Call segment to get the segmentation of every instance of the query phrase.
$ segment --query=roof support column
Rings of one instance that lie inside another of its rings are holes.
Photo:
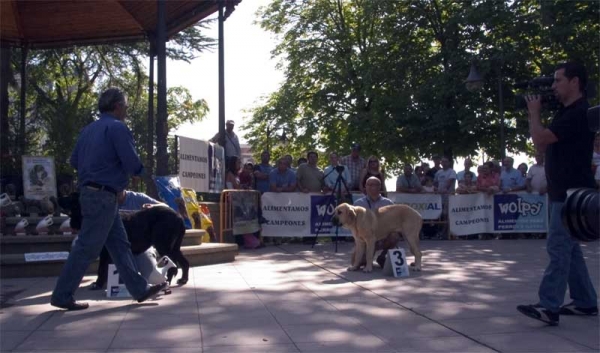
[[[167,139],[168,128],[167,127],[167,110],[166,97],[167,93],[166,72],[166,42],[167,38],[166,31],[166,4],[165,0],[157,0],[157,12],[158,16],[157,20],[156,39],[158,88],[157,86],[157,106],[156,129],[157,164],[156,175],[161,176],[168,175],[168,166]]]
[[[27,72],[26,67],[28,51],[27,47],[23,46],[21,49],[20,82],[20,114],[19,137],[19,147],[21,156],[25,155],[26,147],[25,128],[26,106],[26,74]]]
[[[148,110],[147,123],[148,129],[147,134],[146,155],[147,153],[145,166],[147,173],[147,178],[145,179],[146,187],[148,195],[158,200],[158,192],[152,176],[154,175],[154,135],[156,132],[154,117],[154,58],[156,55],[155,36],[151,35],[148,55],[149,57],[149,69],[148,92]]]
[[[2,169],[7,170],[9,165],[8,160],[9,156],[12,154],[9,145],[9,130],[8,107],[9,103],[8,94],[8,84],[10,72],[10,62],[11,50],[10,46],[2,46],[0,49],[0,152],[2,165]]]
[[[219,5],[218,20],[218,51],[219,63],[218,62],[219,77],[219,144],[225,148],[225,99],[224,76],[224,9],[225,3],[223,0],[219,0],[218,7]]]

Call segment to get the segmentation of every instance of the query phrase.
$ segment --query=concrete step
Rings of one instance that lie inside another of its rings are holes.
[[[0,254],[21,254],[35,252],[45,252],[70,251],[72,241],[76,235],[67,235],[57,234],[55,235],[4,235],[0,236]],[[202,244],[202,239],[207,232],[199,229],[188,229],[181,246],[189,246]]]
[[[0,271],[2,278],[35,277],[58,276],[66,260],[49,260],[26,262],[24,253],[46,253],[69,252],[75,235],[2,235],[0,239]],[[239,250],[236,244],[203,243],[202,239],[207,232],[203,230],[191,229],[186,231],[182,246],[182,251],[192,266],[199,266],[234,261]],[[86,274],[95,274],[97,269],[97,261],[94,261],[87,270]]]
[[[0,259],[0,271],[2,278],[44,277],[58,276],[62,270],[65,260],[50,260],[31,262],[26,262],[25,259],[24,254],[3,254]],[[92,275],[97,272],[98,260],[91,263],[86,272],[87,275]]]
[[[41,277],[58,276],[64,264],[65,260],[47,260],[31,262],[26,262],[24,254],[4,254],[0,259],[0,272],[4,278]],[[205,243],[200,245],[183,246],[182,251],[192,267],[229,262],[235,261],[235,257],[238,253],[238,244]],[[85,273],[90,274],[96,274],[97,266],[98,261],[94,261]]]
[[[204,243],[200,245],[182,247],[182,251],[184,255],[189,262],[191,266],[201,266],[214,264],[231,262],[235,261],[235,257],[239,252],[238,245],[229,243]]]

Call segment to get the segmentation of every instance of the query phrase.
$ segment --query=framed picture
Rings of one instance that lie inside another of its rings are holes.
[[[22,158],[23,182],[24,194],[25,198],[40,200],[52,196],[56,197],[57,193],[55,167],[54,158],[50,157],[24,156]]]

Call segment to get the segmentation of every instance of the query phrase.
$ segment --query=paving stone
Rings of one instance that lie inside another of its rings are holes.
[[[561,326],[555,327],[543,326],[540,331],[530,332],[525,332],[503,333],[474,336],[476,340],[491,346],[500,351],[513,352],[592,352],[593,350],[580,344],[576,343],[553,334],[551,333],[561,330]]]
[[[67,330],[38,330],[32,333],[22,343],[15,348],[18,350],[32,351],[43,350],[68,351],[101,350],[107,350],[117,331],[118,327],[108,328],[104,327],[100,328],[93,326],[88,326],[75,331]]]
[[[103,291],[88,291],[85,287],[94,277],[89,275],[76,295],[77,300],[90,301],[90,308],[82,311],[68,312],[51,307],[48,300],[57,278],[2,279],[2,290],[10,300],[0,310],[0,341],[2,350],[30,351],[157,352],[370,352],[520,352],[598,352],[600,348],[600,317],[561,317],[560,327],[549,327],[516,312],[516,305],[536,302],[540,277],[547,263],[544,240],[508,241],[423,241],[423,271],[401,279],[386,277],[376,265],[372,274],[346,271],[352,244],[340,243],[336,254],[332,244],[315,246],[291,244],[244,252],[232,263],[190,268],[190,283],[184,286],[173,286],[171,295],[162,295],[141,305],[129,299],[107,299]],[[594,285],[598,288],[600,277],[600,250],[588,244],[583,248]]]

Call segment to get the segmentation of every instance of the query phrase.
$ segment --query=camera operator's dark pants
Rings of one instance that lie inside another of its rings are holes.
[[[564,203],[560,202],[550,202],[550,216],[547,240],[547,251],[550,257],[550,262],[545,271],[539,290],[540,305],[553,312],[558,312],[564,300],[568,284],[571,298],[576,307],[585,308],[597,307],[597,295],[590,278],[584,258],[579,243],[571,237],[562,224],[561,213]]]

